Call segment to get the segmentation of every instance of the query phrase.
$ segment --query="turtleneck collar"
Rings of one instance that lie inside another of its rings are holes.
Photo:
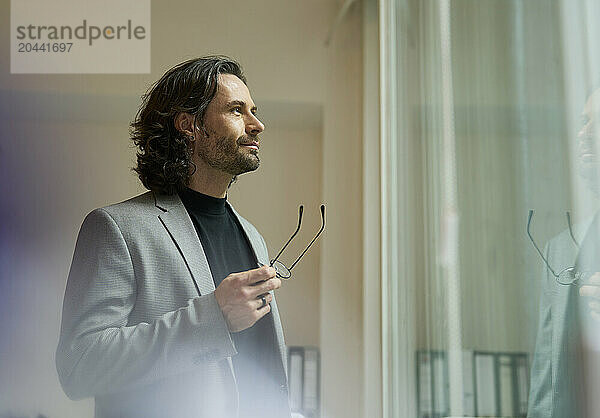
[[[188,209],[198,213],[216,215],[223,215],[226,211],[225,205],[228,197],[221,198],[217,198],[196,191],[189,188],[186,188],[178,193],[184,205]]]

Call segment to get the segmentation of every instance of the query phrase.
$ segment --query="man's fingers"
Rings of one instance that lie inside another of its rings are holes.
[[[250,293],[251,297],[257,297],[257,296],[279,288],[281,287],[281,280],[275,277],[267,280],[261,283],[255,285],[251,287]]]
[[[590,277],[587,284],[595,285],[600,286],[600,272],[596,272]]]
[[[266,298],[265,299],[265,305],[268,305],[272,300],[272,295],[268,293],[264,295],[263,295],[254,300],[254,305],[256,305],[256,309],[259,310],[264,307],[263,306],[262,297]]]
[[[270,279],[276,275],[276,270],[272,267],[266,266],[262,266],[262,267],[244,272],[246,273],[245,282],[247,284],[251,284]]]
[[[256,312],[257,317],[256,321],[257,321],[269,312],[270,312],[271,307],[269,303],[268,303],[263,307],[259,308]]]
[[[599,298],[600,300],[600,286],[592,285],[583,285],[579,290],[580,297],[581,296],[586,297],[590,297]]]
[[[591,300],[588,304],[589,307],[591,311],[595,311],[596,313],[600,313],[600,302],[599,302],[595,300]]]

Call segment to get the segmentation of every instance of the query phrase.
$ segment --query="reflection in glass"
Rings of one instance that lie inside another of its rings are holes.
[[[600,289],[593,273],[600,271],[600,222],[595,215],[600,205],[597,117],[600,113],[600,100],[591,100],[600,84],[600,2],[577,0],[525,1],[521,0],[381,1],[394,16],[384,22],[391,40],[383,64],[383,146],[384,242],[383,264],[384,336],[384,404],[390,416],[477,416],[586,417],[600,409],[592,388],[600,387],[600,322],[594,322],[594,310],[600,311],[600,300],[589,295]],[[535,234],[531,232],[532,211],[524,234],[524,214],[531,207],[537,208]],[[565,225],[565,208],[572,208]]]
[[[527,234],[531,242],[548,269],[556,279],[557,283],[563,285],[576,285],[581,283],[591,276],[592,272],[587,272],[577,271],[577,269],[574,265],[564,268],[557,273],[550,265],[550,264],[536,243],[530,231],[531,223],[534,211],[530,209],[527,224]],[[574,236],[572,228],[570,213],[566,211],[567,222],[570,236],[574,244],[579,248],[580,246]]]

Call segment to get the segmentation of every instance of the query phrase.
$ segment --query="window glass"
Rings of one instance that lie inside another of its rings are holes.
[[[384,118],[392,125],[384,135],[384,191],[386,203],[383,238],[387,246],[384,255],[384,328],[385,408],[393,416],[499,416],[564,417],[594,415],[593,387],[600,378],[600,273],[600,245],[598,125],[600,121],[600,52],[598,48],[600,7],[597,1],[399,0],[391,3],[388,11],[394,15],[383,27],[391,36],[391,53],[383,60],[385,80],[395,91],[385,96]]]

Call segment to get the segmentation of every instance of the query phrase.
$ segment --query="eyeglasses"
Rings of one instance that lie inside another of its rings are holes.
[[[325,205],[321,205],[320,207],[322,222],[321,227],[315,236],[294,262],[293,262],[289,268],[278,259],[290,243],[300,230],[303,212],[303,205],[299,205],[298,225],[295,231],[279,252],[275,258],[270,261],[270,266],[276,268],[276,276],[285,280],[290,279],[292,274],[291,271],[296,265],[324,230],[325,224]]]
[[[535,242],[530,232],[530,227],[534,211],[529,209],[529,213],[527,225],[527,233],[533,245],[543,260],[548,269],[554,276],[558,284],[563,285],[576,285],[590,277],[591,273],[585,272],[577,271],[575,266],[566,267],[557,273],[550,265],[546,258]],[[570,213],[566,212],[568,226],[570,237],[578,248],[581,247],[573,235]]]

